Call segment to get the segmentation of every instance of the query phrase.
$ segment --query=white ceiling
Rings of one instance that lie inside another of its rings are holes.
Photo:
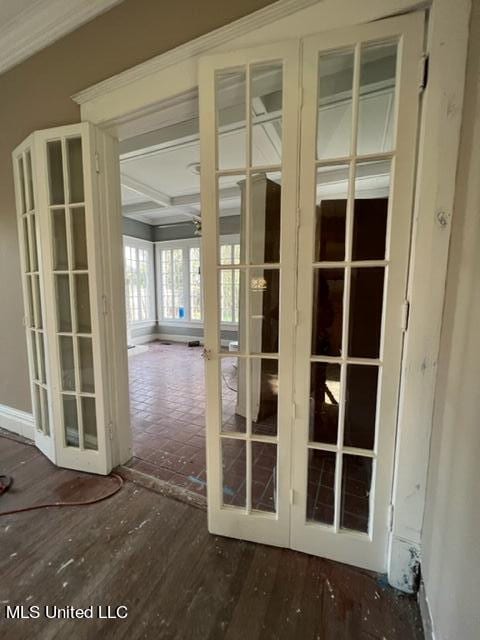
[[[139,150],[129,139],[122,147],[128,151],[121,156],[122,202],[124,216],[154,225],[182,222],[200,216],[200,158],[198,117],[190,117],[189,123],[182,121],[175,124],[170,123],[162,129],[139,137]],[[281,128],[278,122],[278,110],[279,80],[278,67],[269,67],[262,71],[255,83],[255,114],[262,122],[254,126],[252,140],[253,157],[257,165],[280,165]],[[247,165],[245,161],[244,80],[238,84],[238,74],[233,78],[223,79],[220,94],[221,135],[219,141],[219,154],[222,169],[233,169]],[[244,177],[243,175],[223,177],[220,192],[220,212],[222,216],[239,214],[241,194],[238,184]],[[177,112],[193,114],[197,104],[197,96],[189,96],[190,107],[176,105]],[[270,112],[266,105],[272,105]],[[149,136],[152,143],[148,147]]]
[[[135,139],[122,142],[125,152],[121,156],[122,201],[124,216],[154,225],[170,225],[200,216],[200,194],[198,117],[187,122],[170,123],[162,129],[139,137],[139,148],[135,148]],[[259,123],[252,128],[252,154],[255,166],[271,166],[281,164],[281,97],[278,69],[262,70],[252,85],[254,120]],[[361,153],[374,153],[391,148],[394,98],[391,81],[378,82],[378,71],[374,83],[362,87],[359,114],[359,144]],[[245,130],[243,101],[245,93],[241,76],[236,73],[221,79],[219,157],[220,169],[230,170],[245,166]],[[337,97],[320,103],[318,150],[323,149],[323,157],[336,157],[348,155],[349,134],[351,119],[351,98],[342,91]],[[240,213],[240,189],[237,184],[243,179],[242,175],[223,177],[220,187],[220,216],[233,215]],[[373,193],[377,189],[385,193],[388,185],[388,167],[381,166],[375,175],[365,175],[356,187],[366,193]],[[338,196],[346,188],[344,179],[333,171],[329,186],[325,182],[328,172],[318,182],[318,193],[328,197]],[[386,71],[383,79],[389,79]]]
[[[130,177],[155,188],[171,197],[192,193],[200,193],[200,177],[189,168],[200,160],[199,146],[198,141],[183,143],[179,139],[175,146],[131,159],[126,159],[122,162],[121,171]]]

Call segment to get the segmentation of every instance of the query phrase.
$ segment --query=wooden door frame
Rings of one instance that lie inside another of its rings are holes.
[[[425,36],[425,54],[429,56],[427,88],[423,91],[419,131],[413,227],[408,282],[406,294],[410,309],[402,360],[402,378],[399,393],[399,417],[397,430],[388,561],[389,583],[406,592],[415,591],[421,554],[421,539],[433,415],[436,375],[441,331],[462,112],[471,0],[421,2],[417,0],[365,0],[361,4],[348,0],[281,0],[272,5],[174,49],[82,91],[72,97],[81,107],[81,117],[108,130],[121,139],[155,129],[155,115],[165,101],[196,90],[198,60],[202,55],[288,39],[293,32],[299,38],[323,31],[350,26],[416,10],[428,10],[428,25]],[[424,65],[419,59],[419,92],[424,79]]]

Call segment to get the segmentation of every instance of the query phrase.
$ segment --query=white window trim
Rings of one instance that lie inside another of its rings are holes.
[[[200,236],[182,239],[159,241],[154,242],[155,247],[156,267],[156,280],[157,322],[162,325],[175,327],[192,328],[203,328],[204,322],[203,295],[201,305],[202,320],[192,320],[190,317],[190,286],[189,269],[184,264],[184,273],[188,276],[184,282],[185,298],[184,303],[186,314],[185,320],[177,319],[171,319],[163,317],[162,278],[162,272],[160,251],[167,249],[188,249],[192,247],[200,247],[200,262],[202,259],[202,245]],[[235,244],[240,242],[240,234],[227,234],[220,236],[220,244]],[[238,322],[227,322],[221,321],[221,331],[234,331],[238,329]]]
[[[155,294],[154,260],[154,247],[152,242],[147,240],[142,239],[127,235],[123,235],[123,256],[125,262],[125,247],[129,246],[134,248],[147,250],[149,258],[148,279],[148,294],[149,298],[148,311],[148,318],[141,320],[126,321],[130,327],[137,327],[148,326],[156,323]]]
[[[201,308],[202,320],[190,320],[190,286],[189,259],[185,251],[183,267],[184,273],[184,296],[185,320],[165,318],[163,314],[162,268],[161,255],[161,251],[171,249],[189,249],[192,247],[197,247],[201,249],[201,238],[192,238],[155,242],[156,262],[156,285],[157,308],[158,309],[157,320],[160,324],[179,327],[203,327],[203,299],[201,302]]]
[[[220,244],[240,244],[240,234],[226,234],[220,236]]]
[[[220,246],[225,245],[229,245],[240,244],[240,234],[228,234],[220,236]],[[233,330],[238,328],[238,322],[232,321],[233,322],[224,321],[220,318],[221,330]],[[233,264],[231,265],[223,265],[226,270],[230,268],[234,269],[237,266]],[[221,314],[221,307],[219,311]]]

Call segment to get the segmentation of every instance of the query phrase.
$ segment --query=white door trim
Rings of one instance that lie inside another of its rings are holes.
[[[389,581],[395,586],[407,592],[414,590],[419,557],[429,455],[436,373],[442,318],[462,110],[469,20],[471,0],[432,0],[429,7],[429,24],[425,50],[430,54],[428,87],[424,93],[421,119],[412,246],[408,291],[411,310],[402,366],[403,378],[399,409],[400,418],[397,434],[394,488],[392,499],[394,513],[389,555]],[[161,101],[195,89],[197,85],[197,66],[199,53],[206,54],[207,48],[197,49],[193,40],[179,53],[168,52],[154,59],[148,68],[141,65],[77,95],[74,100],[81,105],[81,119],[91,121],[111,130],[122,138],[155,128],[155,114]],[[305,7],[300,1],[294,6],[300,9],[276,20],[272,13],[265,24],[258,12],[251,15],[242,35],[233,36],[230,25],[224,28],[230,38],[221,44],[210,42],[211,52],[244,47],[259,41],[268,43],[294,36],[301,37],[320,31],[371,21],[426,6],[416,0],[365,0],[361,4],[348,0],[324,0]]]
[[[435,388],[443,313],[448,256],[455,191],[455,182],[462,115],[471,0],[462,0],[452,3],[447,0],[434,0],[429,22],[426,51],[429,55],[428,84],[424,94],[420,129],[414,221],[407,299],[410,303],[410,315],[404,350],[400,396],[393,495],[393,518],[389,557],[389,582],[403,591],[412,592],[418,588],[419,564],[421,557],[421,540],[433,418]]]
[[[281,0],[252,14],[164,53],[71,96],[81,106],[81,118],[105,127],[120,138],[131,137],[132,119],[137,121],[133,124],[136,134],[154,130],[159,127],[156,117],[159,105],[173,96],[195,92],[197,85],[197,70],[199,58],[207,54],[233,50],[291,39],[293,34],[298,38],[376,20],[414,10],[425,3],[414,0],[363,0],[360,4],[350,0]],[[139,118],[143,121],[140,131]],[[431,0],[436,3],[446,0]]]
[[[154,73],[162,71],[168,67],[207,53],[230,43],[234,40],[259,28],[281,19],[317,3],[319,0],[280,0],[259,10],[183,44],[94,85],[74,94],[73,99],[80,105],[85,104],[130,84],[142,78],[151,77]]]

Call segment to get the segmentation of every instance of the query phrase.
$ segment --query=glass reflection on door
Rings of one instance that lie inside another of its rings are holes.
[[[371,524],[371,488],[375,472],[376,446],[378,433],[377,408],[381,384],[382,367],[384,300],[388,276],[390,211],[389,200],[392,164],[395,153],[395,101],[397,65],[397,41],[360,44],[340,50],[319,54],[318,64],[317,119],[315,176],[315,231],[312,243],[312,317],[307,475],[306,520],[334,528],[369,533]]]
[[[283,89],[283,64],[275,62],[249,65],[217,72],[215,85],[217,136],[217,230],[219,325],[219,372],[221,388],[221,428],[220,433],[223,477],[222,490],[224,507],[275,514],[277,507],[277,464],[280,332],[281,236]]]
[[[38,205],[35,196],[32,156],[32,151],[28,147],[16,158],[16,172],[20,203],[18,214],[20,218],[20,242],[23,261],[23,278],[26,296],[25,302],[26,314],[25,318],[29,356],[31,365],[31,381],[33,400],[33,410],[36,428],[41,435],[50,436],[50,383],[46,360],[47,346],[44,322],[43,274],[39,266],[39,258],[41,254]]]
[[[53,248],[53,267],[57,316],[56,327],[61,368],[61,403],[63,410],[63,433],[65,446],[85,450],[98,450],[91,308],[90,303],[90,276],[87,249],[87,238],[81,137],[77,136],[65,139],[47,141],[47,153],[49,177],[49,209]]]

